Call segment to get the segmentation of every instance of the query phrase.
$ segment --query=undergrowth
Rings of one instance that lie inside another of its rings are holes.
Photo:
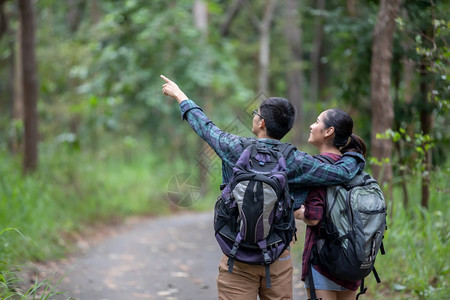
[[[120,220],[128,216],[166,214],[172,210],[189,209],[203,210],[211,209],[219,192],[220,172],[203,174],[193,161],[188,162],[174,154],[157,155],[144,147],[123,151],[112,148],[91,153],[78,151],[71,146],[56,150],[51,147],[43,149],[38,171],[30,176],[22,176],[19,158],[0,161],[0,270],[0,297],[11,299],[26,299],[39,290],[41,299],[54,293],[53,285],[57,286],[60,279],[37,281],[30,289],[23,291],[17,290],[17,266],[27,262],[61,258],[74,249],[73,245],[62,237],[73,232],[82,232],[88,226]],[[420,179],[409,183],[410,199],[408,205],[404,207],[400,191],[395,188],[393,205],[389,209],[388,227],[384,241],[387,255],[378,256],[376,264],[382,283],[378,285],[370,274],[366,281],[369,290],[366,299],[442,299],[450,293],[448,285],[449,273],[448,257],[450,252],[448,241],[449,236],[448,225],[449,216],[448,195],[448,169],[437,169],[433,174],[429,209],[420,208]],[[169,200],[168,190],[173,179],[180,174],[190,174],[195,178],[189,187],[197,186],[202,192],[186,207],[178,206]],[[300,259],[303,235],[299,234],[299,244],[293,248],[296,258]]]

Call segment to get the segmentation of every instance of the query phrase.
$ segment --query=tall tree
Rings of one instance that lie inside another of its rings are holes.
[[[418,0],[405,3],[410,19],[413,23],[410,39],[414,41],[415,59],[418,67],[419,83],[419,88],[415,108],[419,111],[420,133],[419,135],[422,145],[418,145],[421,149],[421,155],[423,155],[423,161],[420,169],[422,180],[422,198],[421,203],[423,207],[428,207],[430,198],[430,189],[432,165],[432,149],[430,141],[438,141],[437,135],[443,135],[439,125],[435,123],[435,117],[439,115],[440,99],[445,99],[448,94],[447,89],[448,84],[441,78],[446,78],[448,73],[448,29],[446,36],[447,23],[444,16],[448,10],[443,1],[421,1]],[[445,128],[443,132],[449,131]]]
[[[201,32],[201,40],[198,42],[205,45],[207,40],[208,34],[208,10],[206,2],[203,0],[195,0],[193,7],[193,15],[195,27]],[[209,192],[209,186],[208,173],[210,166],[205,153],[204,149],[210,149],[209,145],[205,142],[200,142],[202,143],[197,143],[197,153],[199,153],[198,162],[200,169],[200,174],[199,183],[201,186],[202,194],[205,195]],[[198,92],[201,98],[207,97],[207,87],[200,87]],[[205,106],[205,111],[210,113],[211,109],[211,101],[206,101]]]
[[[234,0],[232,4],[228,7],[224,20],[221,25],[220,28],[219,33],[220,31],[221,36],[227,36],[229,32],[230,27],[234,18],[236,17],[239,12],[242,5],[245,0]]]
[[[22,135],[19,131],[21,127],[19,124],[23,124],[24,120],[24,91],[23,84],[22,43],[21,45],[22,37],[22,27],[19,23],[16,33],[16,42],[14,45],[14,63],[13,61],[14,76],[13,85],[14,89],[12,116],[15,133],[11,138],[11,151],[15,154],[19,153],[23,151],[23,142],[21,136]]]
[[[38,126],[37,103],[38,96],[37,73],[37,68],[35,54],[35,17],[33,4],[33,0],[19,0],[20,21],[22,30],[21,39],[22,50],[23,82],[23,92],[25,119],[24,125],[25,133],[23,171],[26,173],[34,171],[37,167],[38,161]]]
[[[273,19],[275,4],[275,0],[267,0],[265,5],[263,17],[262,21],[260,25],[260,39],[259,62],[259,92],[268,92],[269,90],[268,85],[269,81],[270,53],[270,31]]]
[[[424,135],[430,135],[431,133],[433,121],[433,115],[432,117],[433,108],[428,104],[433,96],[431,92],[432,88],[432,83],[430,83],[429,77],[430,73],[427,69],[426,59],[422,59],[420,66],[420,83],[419,88],[420,96],[422,103],[420,106],[420,118],[421,130]],[[430,184],[431,180],[430,175],[431,170],[432,154],[431,150],[425,150],[424,157],[424,170],[422,178],[422,184],[421,191],[422,189],[421,205],[424,207],[428,207],[430,195]]]
[[[193,14],[195,27],[202,32],[204,38],[205,37],[206,39],[208,32],[208,11],[206,3],[202,0],[195,0],[195,1],[193,5]]]
[[[90,0],[89,3],[89,7],[88,9],[90,13],[91,24],[96,24],[100,22],[102,16],[102,12],[99,4],[99,0]]]
[[[86,1],[84,0],[67,0],[68,11],[67,12],[67,21],[70,32],[73,33],[77,31],[81,23],[83,15],[86,5]]]
[[[394,103],[398,107],[402,106],[405,110],[412,107],[414,94],[415,90],[414,85],[414,79],[416,75],[416,63],[406,56],[409,50],[413,45],[407,41],[402,41],[401,48],[403,57],[401,59],[401,71],[397,72],[395,80],[395,91],[396,95],[394,99]],[[404,207],[407,207],[409,202],[408,187],[408,169],[404,167],[399,169],[399,174],[402,179],[400,183],[402,188]],[[410,137],[414,135],[414,122],[404,122],[407,124],[402,124],[400,114],[396,114],[395,122],[396,124],[395,129],[404,128]],[[400,142],[396,144],[396,150],[398,153],[400,165],[406,165],[410,155],[406,155],[402,153],[402,149]],[[400,84],[403,84],[404,89],[403,96],[403,101],[401,101],[399,94],[400,88]],[[406,18],[406,12],[402,10],[402,18]]]
[[[7,0],[0,0],[0,39],[2,38],[3,34],[5,34],[7,30],[8,26],[6,16],[4,9],[4,5],[6,1]]]
[[[23,152],[22,123],[23,125],[24,114],[22,76],[22,71],[21,38],[21,27],[19,22],[16,30],[13,30],[14,26],[8,26],[8,20],[12,20],[17,19],[17,15],[7,14],[5,10],[6,0],[0,0],[0,41],[4,35],[5,36],[9,37],[9,41],[10,57],[8,65],[9,65],[9,74],[6,86],[6,93],[9,97],[8,102],[12,103],[11,114],[13,122],[10,131],[12,128],[13,133],[9,135],[9,145],[12,153],[17,154]]]
[[[358,13],[358,0],[347,0],[347,10],[348,12],[351,17],[355,17]]]
[[[391,158],[393,145],[391,140],[387,139],[377,139],[377,134],[382,134],[387,130],[392,128],[394,119],[393,102],[390,94],[391,78],[391,64],[393,56],[393,39],[396,25],[395,20],[398,14],[401,0],[381,0],[381,2],[373,35],[371,69],[371,94],[370,94],[372,114],[371,133],[371,139],[372,155],[380,161]],[[379,182],[390,182],[393,176],[391,163],[387,163],[382,167],[378,166],[374,166],[373,171],[375,177],[382,180]]]
[[[323,18],[320,14],[315,17],[314,30],[314,34],[313,47],[310,56],[311,65],[310,78],[310,101],[314,103],[319,99],[319,95],[321,74],[321,58],[323,54],[323,42],[324,38],[323,29]],[[316,10],[325,10],[325,0],[316,0]]]
[[[288,47],[288,55],[287,76],[288,90],[287,92],[288,98],[293,104],[297,113],[297,117],[293,129],[292,142],[296,144],[301,144],[303,141],[303,100],[303,93],[302,58],[303,51],[302,42],[301,18],[298,0],[288,0],[284,2],[285,4],[285,14],[284,35],[285,35]]]

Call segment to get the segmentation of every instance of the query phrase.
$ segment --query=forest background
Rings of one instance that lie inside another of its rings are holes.
[[[184,209],[212,209],[220,181],[220,162],[181,119],[177,105],[161,94],[161,73],[178,82],[189,97],[197,102],[220,128],[250,137],[251,112],[267,95],[289,98],[299,112],[295,127],[285,140],[312,154],[315,150],[307,145],[308,127],[320,112],[333,106],[348,111],[355,121],[355,130],[369,145],[367,168],[383,186],[389,207],[385,244],[388,254],[377,259],[377,266],[383,282],[377,286],[368,279],[372,299],[442,299],[449,294],[449,229],[448,97],[449,93],[449,6],[447,1],[415,0],[323,0],[311,1],[237,0],[153,1],[135,0],[113,1],[99,0],[0,0],[0,296],[27,294],[17,290],[17,267],[29,261],[43,261],[62,257],[71,251],[74,235],[96,225],[116,223],[131,215],[167,214]]]

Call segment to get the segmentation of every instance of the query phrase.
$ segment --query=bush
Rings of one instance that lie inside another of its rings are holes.
[[[388,220],[388,229],[385,234],[384,242],[387,255],[377,257],[376,267],[382,281],[381,285],[376,283],[370,274],[366,281],[369,286],[369,295],[376,295],[373,299],[441,299],[450,294],[450,290],[448,286],[449,273],[448,254],[450,253],[448,225],[449,215],[448,196],[449,192],[448,187],[448,169],[437,169],[432,175],[432,181],[430,206],[428,210],[420,207],[420,182],[419,178],[409,184],[411,199],[408,207],[403,207],[400,190],[395,190],[392,210],[391,216]]]

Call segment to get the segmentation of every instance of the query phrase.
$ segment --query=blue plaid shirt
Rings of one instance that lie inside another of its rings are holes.
[[[351,179],[360,171],[364,169],[365,161],[361,154],[354,152],[348,152],[334,165],[323,163],[304,152],[297,150],[291,152],[286,159],[287,167],[287,173],[290,193],[294,199],[296,209],[304,202],[309,189],[306,187],[315,186],[337,184],[345,182]],[[210,146],[222,160],[222,178],[223,184],[227,184],[231,179],[234,166],[244,149],[243,140],[247,138],[224,132],[213,123],[204,113],[200,107],[191,100],[185,100],[180,103],[180,107],[182,119],[187,120],[192,128],[203,140],[207,142]],[[272,139],[259,139],[259,142],[269,147],[272,147],[282,142]]]

